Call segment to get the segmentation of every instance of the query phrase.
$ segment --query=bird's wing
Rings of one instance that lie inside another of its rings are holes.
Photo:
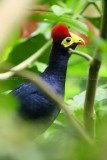
[[[37,86],[32,83],[27,81],[28,82],[25,82],[16,87],[12,92],[12,94],[15,94],[17,96],[22,96],[22,97],[26,95],[28,95],[34,93],[36,93],[34,94],[38,93],[39,90]]]

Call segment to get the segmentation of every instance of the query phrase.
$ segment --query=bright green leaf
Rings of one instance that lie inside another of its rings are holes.
[[[38,71],[42,72],[46,69],[47,65],[47,64],[40,62],[36,61],[33,65],[34,66],[36,66],[38,70]]]
[[[99,87],[96,92],[96,95],[95,100],[97,101],[101,101],[107,99],[107,89],[105,88],[101,88]],[[78,95],[74,96],[73,100],[78,104],[77,107],[82,107],[83,105],[84,104],[86,91],[83,92]]]
[[[67,8],[62,7],[57,5],[54,5],[51,7],[55,15],[60,16],[66,13],[71,13],[72,10]]]

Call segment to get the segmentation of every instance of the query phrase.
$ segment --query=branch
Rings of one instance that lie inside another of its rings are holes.
[[[101,64],[101,54],[99,49],[97,49],[94,55],[94,57],[90,65],[89,73],[88,78],[88,82],[87,87],[85,100],[84,107],[84,123],[86,131],[94,138],[95,134],[95,106],[94,108],[95,100],[96,90],[98,81],[98,77],[99,71]],[[106,21],[107,13],[107,0],[104,0],[104,8],[102,20],[101,35],[102,38],[107,39],[107,19]]]
[[[30,57],[21,63],[11,69],[11,70],[18,71],[19,71],[26,68],[28,66],[34,62],[32,61],[34,61],[39,57],[40,57],[45,50],[50,46],[51,42],[51,40],[49,41],[40,49]],[[3,79],[5,80],[14,75],[14,72],[10,71],[9,71],[5,73],[1,73],[0,76],[0,80],[4,80]]]
[[[101,16],[101,11],[97,4],[94,2],[93,3],[93,4]]]
[[[102,20],[101,32],[100,36],[106,40],[107,40],[107,0],[104,0],[104,8]]]
[[[65,113],[70,122],[70,124],[74,125],[73,126],[82,137],[82,138],[86,140],[86,142],[90,143],[91,144],[93,143],[90,137],[89,137],[81,126],[71,113],[71,112],[65,103],[64,103],[62,98],[57,92],[53,91],[53,90],[50,85],[49,85],[37,75],[34,73],[30,71],[24,70],[18,71],[10,70],[15,74],[21,77],[25,77],[26,78],[30,81],[31,81],[37,85],[46,95],[60,107]],[[6,66],[1,66],[1,68],[7,69],[11,68],[11,66],[6,64],[4,65]]]
[[[71,53],[82,56],[84,58],[89,61],[92,61],[92,57],[89,55],[83,52],[78,51],[74,50],[73,50],[70,48],[68,52],[70,53],[68,54],[73,54]]]
[[[101,14],[101,12],[99,8],[95,2],[90,1],[86,1],[85,3],[77,13],[78,14],[76,14],[72,17],[76,19],[78,16],[78,15],[82,15],[87,8],[91,5],[94,5],[96,9],[97,9],[100,14]]]
[[[96,91],[98,79],[98,75],[101,63],[101,61],[100,61],[95,58],[94,57],[90,65],[88,79],[86,93],[84,107],[84,122],[85,128],[88,134],[93,138],[94,138],[95,134],[95,107],[94,109],[95,99]],[[98,51],[96,51],[96,58],[98,55]]]
[[[52,10],[46,9],[38,9],[26,8],[28,11],[33,11],[37,12],[35,11],[39,12],[37,11],[48,12],[52,12]]]

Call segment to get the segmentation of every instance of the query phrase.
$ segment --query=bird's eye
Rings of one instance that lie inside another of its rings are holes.
[[[70,42],[71,40],[72,39],[68,38],[67,37],[66,42]]]

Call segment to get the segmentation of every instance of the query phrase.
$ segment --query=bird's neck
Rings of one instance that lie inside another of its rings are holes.
[[[53,73],[54,71],[54,75],[57,74],[60,76],[63,75],[61,76],[66,76],[67,64],[70,56],[67,51],[67,50],[64,49],[60,47],[53,45],[50,56],[49,61],[48,67],[50,71],[51,70]]]
[[[50,76],[50,81],[51,85],[55,83],[55,84],[59,86],[57,86],[59,90],[58,92],[62,95],[64,96],[65,84],[66,75],[67,65],[70,55],[68,54],[67,50],[62,49],[61,47],[53,46],[52,49],[49,60],[48,66],[46,70],[45,71],[46,74],[44,75],[48,75],[49,78]]]

